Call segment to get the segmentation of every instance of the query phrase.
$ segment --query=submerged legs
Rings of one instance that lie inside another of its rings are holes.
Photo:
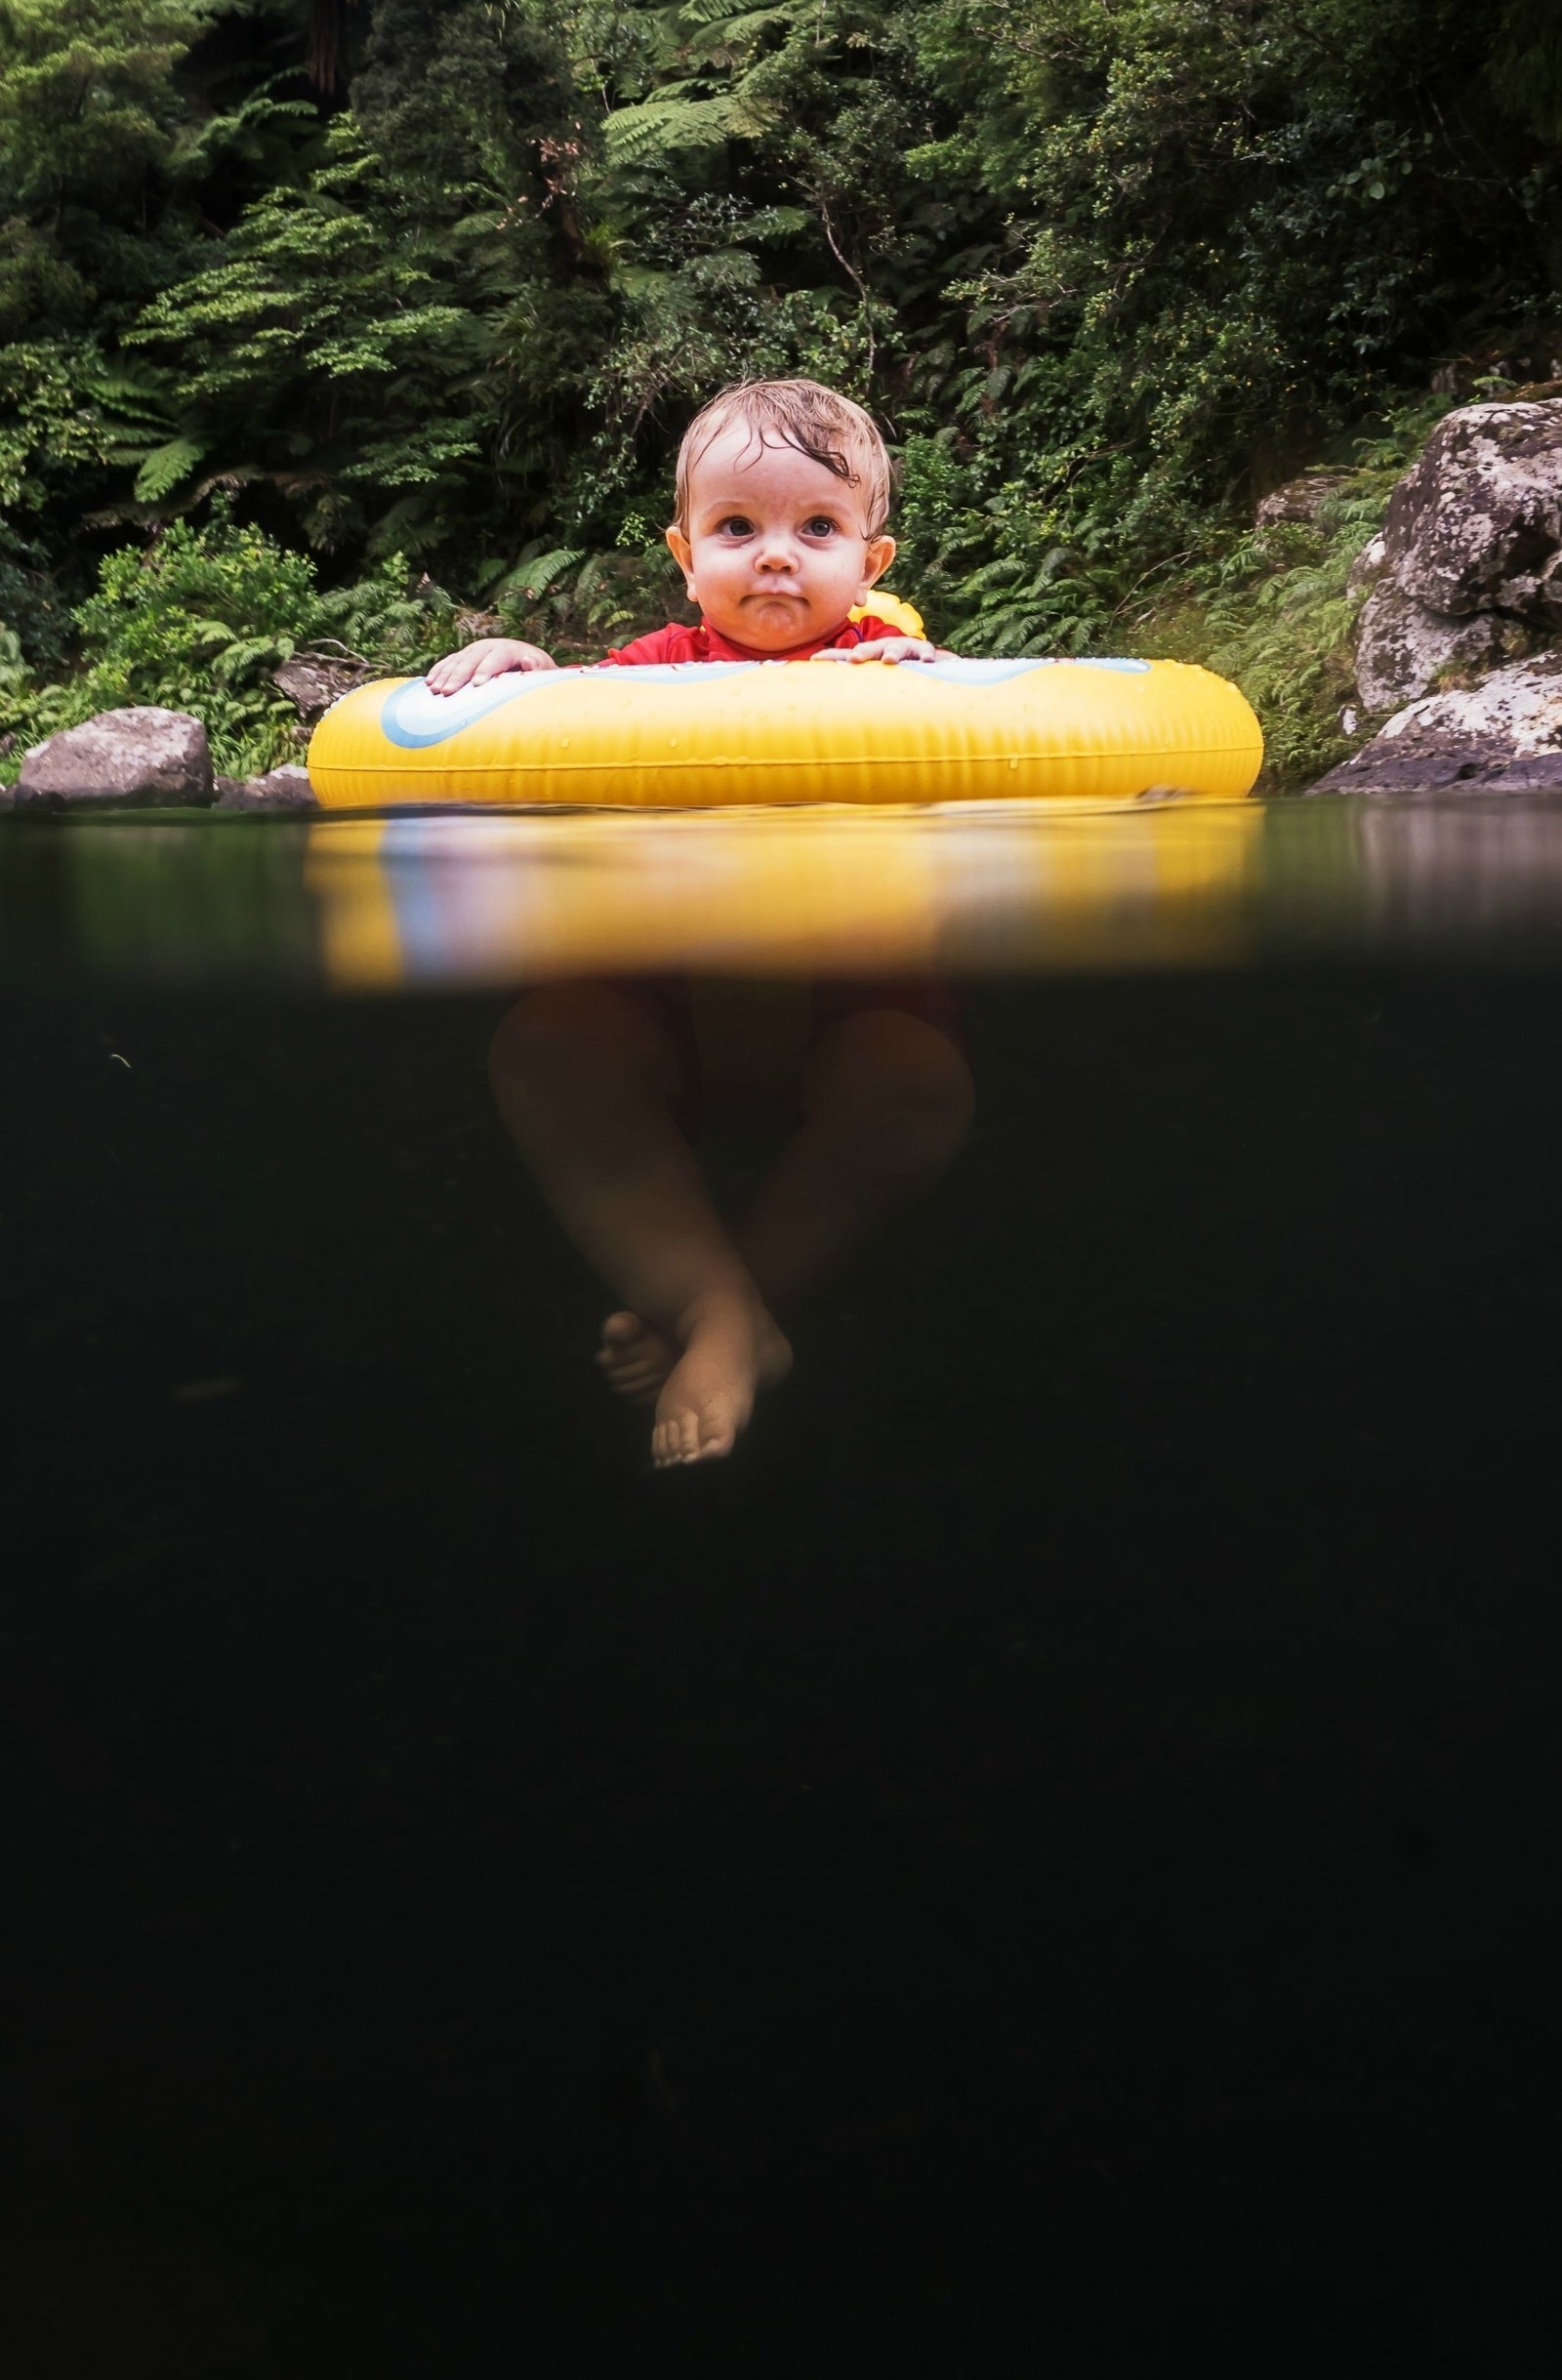
[[[502,1118],[549,1202],[587,1260],[625,1302],[603,1334],[610,1376],[618,1350],[626,1356],[622,1390],[657,1398],[651,1454],[661,1467],[728,1454],[749,1417],[758,1387],[784,1375],[792,1357],[713,1204],[676,1111],[688,1089],[677,1042],[652,1009],[611,984],[576,983],[548,987],[524,997],[502,1022],[489,1054],[491,1079]]]
[[[825,1279],[883,1213],[942,1171],[966,1134],[974,1101],[968,1067],[953,1041],[933,1023],[896,1008],[863,1006],[823,1026],[803,1063],[803,1116],[735,1233],[721,1221],[678,1117],[690,1103],[692,1046],[651,1001],[613,983],[573,982],[528,993],[502,1021],[489,1059],[495,1097],[511,1136],[577,1248],[624,1303],[605,1323],[598,1360],[618,1393],[656,1403],[652,1457],[662,1467],[726,1455],[749,1418],[758,1389],[786,1376],[792,1353],[770,1311]]]

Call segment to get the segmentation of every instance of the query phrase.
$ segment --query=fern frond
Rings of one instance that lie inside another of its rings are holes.
[[[498,592],[522,594],[528,600],[538,600],[562,574],[583,559],[583,550],[560,547],[527,560],[509,575]]]
[[[706,37],[700,44],[702,51],[737,49],[752,41],[770,26],[793,22],[801,13],[796,5],[771,5],[721,15],[724,0],[694,0],[694,5],[680,12],[686,21],[693,19],[700,24]]]
[[[610,154],[620,162],[634,163],[675,150],[716,146],[727,139],[735,104],[731,97],[691,100],[659,99],[614,110],[605,118],[604,127]]]
[[[134,483],[134,494],[137,501],[144,504],[158,502],[188,476],[203,458],[204,448],[188,438],[177,437],[153,449],[142,462]]]

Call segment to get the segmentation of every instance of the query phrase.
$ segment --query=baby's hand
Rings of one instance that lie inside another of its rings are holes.
[[[815,655],[816,659],[851,663],[881,662],[895,664],[907,660],[928,662],[953,657],[924,638],[905,636],[859,643],[851,648],[832,648]]]
[[[550,655],[537,646],[519,640],[504,638],[480,638],[440,660],[428,672],[426,682],[431,692],[439,695],[450,695],[471,684],[480,685],[500,674],[514,671],[552,670],[557,666]]]

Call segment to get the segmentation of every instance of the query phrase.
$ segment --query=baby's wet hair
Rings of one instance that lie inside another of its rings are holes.
[[[821,384],[805,379],[742,381],[722,390],[700,410],[684,434],[678,461],[676,486],[676,525],[688,534],[691,472],[718,435],[735,423],[744,423],[758,446],[789,445],[821,465],[862,497],[866,536],[877,537],[886,524],[892,490],[892,465],[882,434],[864,408]]]

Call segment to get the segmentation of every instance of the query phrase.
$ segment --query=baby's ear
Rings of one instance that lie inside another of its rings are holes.
[[[668,526],[664,533],[667,544],[685,579],[688,596],[691,601],[697,600],[693,572],[692,549],[689,541],[681,528],[674,524]]]
[[[889,567],[897,550],[895,538],[885,533],[868,541],[859,600],[864,599],[872,588]]]

